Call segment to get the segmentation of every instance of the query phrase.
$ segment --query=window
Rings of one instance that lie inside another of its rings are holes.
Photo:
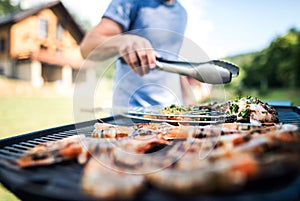
[[[39,37],[42,38],[47,38],[48,34],[48,21],[44,19],[40,19],[39,22],[39,30],[40,28],[39,33]]]
[[[0,40],[0,51],[1,53],[5,52],[6,48],[6,42],[5,38],[2,37]]]
[[[56,32],[57,36],[57,38],[60,42],[61,41],[63,37],[63,33],[64,31],[63,26],[59,23],[57,26],[57,34]]]

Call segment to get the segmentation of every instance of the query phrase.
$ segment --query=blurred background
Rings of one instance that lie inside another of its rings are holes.
[[[95,82],[96,77],[101,76],[101,85],[97,89],[100,96],[95,96],[95,108],[107,108],[111,106],[113,65],[104,75],[100,66],[111,66],[112,60],[94,64],[86,64],[81,69],[83,62],[79,52],[79,43],[86,32],[97,24],[110,1],[106,0],[88,0],[76,2],[72,0],[51,1],[31,0],[0,0],[0,140],[9,137],[34,131],[73,123],[73,95],[75,84],[83,84],[87,82]],[[191,0],[185,1],[181,1],[187,10],[189,18],[186,37],[194,41],[212,58],[223,59],[233,62],[240,66],[240,75],[229,84],[224,85],[227,100],[240,96],[252,95],[264,100],[288,101],[297,106],[300,105],[300,13],[300,1],[296,0]],[[0,200],[14,201],[19,200],[0,185]],[[82,108],[82,113],[87,115],[92,112],[92,108]],[[105,111],[97,113],[97,118],[105,117],[109,114]],[[215,85],[213,90],[220,90]],[[203,98],[200,102],[208,101]]]

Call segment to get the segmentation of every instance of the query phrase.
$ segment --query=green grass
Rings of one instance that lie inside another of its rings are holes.
[[[0,115],[1,113],[0,120],[1,124],[0,134],[0,138],[4,138],[24,133],[30,132],[35,130],[39,130],[60,125],[72,123],[73,118],[72,107],[72,99],[64,97],[49,98],[39,97],[5,97],[0,99]]]
[[[3,201],[18,201],[20,200],[16,197],[5,188],[1,185],[1,182],[0,185],[0,200]]]
[[[266,94],[265,99],[268,100],[291,100],[294,106],[300,106],[300,89],[270,89],[268,93]]]

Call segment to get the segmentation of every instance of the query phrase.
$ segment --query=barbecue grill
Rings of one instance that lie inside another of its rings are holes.
[[[12,163],[10,163],[36,145],[45,142],[59,140],[73,135],[91,133],[97,120],[83,122],[78,124],[73,124],[25,134],[1,140],[0,143],[0,181],[5,187],[22,200],[67,201],[92,201],[96,199],[88,196],[81,190],[79,182],[83,167],[75,161],[68,161],[48,166],[33,167],[22,169]],[[279,200],[294,200],[299,199],[300,189],[300,176],[291,175],[283,178],[277,178],[273,181],[262,182],[236,194],[220,195],[204,195],[184,198],[186,200]],[[278,112],[280,122],[300,125],[300,108],[293,106],[275,106]],[[135,200],[179,200],[184,199],[181,197],[177,197],[161,191],[149,186],[144,193],[138,196]],[[101,121],[114,124],[115,122],[119,122],[125,118],[124,116],[113,116],[101,119]]]

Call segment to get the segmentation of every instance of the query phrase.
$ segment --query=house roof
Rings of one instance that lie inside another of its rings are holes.
[[[36,14],[41,11],[45,9],[51,9],[58,17],[63,26],[70,31],[70,32],[79,45],[85,33],[84,32],[81,28],[75,21],[71,15],[65,7],[60,0],[56,0],[51,2],[50,2],[33,7],[29,9],[14,12],[2,17],[0,17],[0,27],[3,26],[13,24],[18,22],[26,18]]]

